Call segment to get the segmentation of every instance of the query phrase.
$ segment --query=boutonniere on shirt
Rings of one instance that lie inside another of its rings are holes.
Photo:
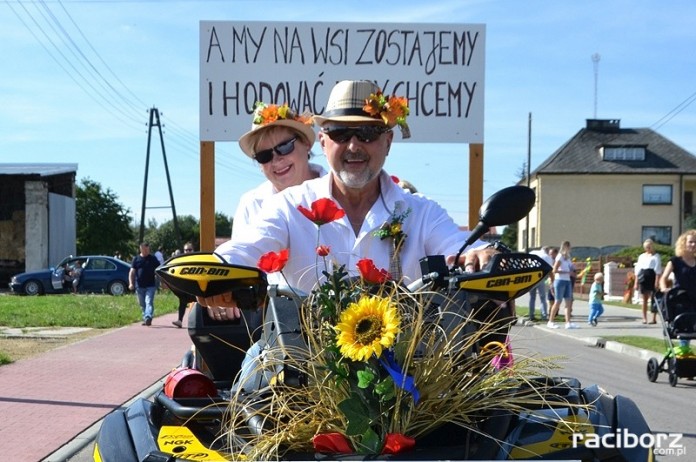
[[[389,220],[382,224],[373,234],[382,240],[391,238],[393,242],[393,246],[395,250],[400,249],[407,235],[403,230],[403,223],[405,219],[411,212],[411,208],[409,208],[403,212],[399,212],[397,207],[391,216]]]

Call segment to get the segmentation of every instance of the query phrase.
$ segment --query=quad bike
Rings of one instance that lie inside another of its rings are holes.
[[[95,461],[171,462],[181,460],[222,461],[229,459],[221,434],[225,425],[230,425],[228,410],[231,400],[241,400],[244,396],[233,392],[233,385],[246,351],[255,340],[261,345],[282,345],[281,351],[302,351],[306,346],[298,309],[304,295],[276,286],[267,287],[265,274],[257,269],[229,264],[218,254],[190,254],[170,259],[157,271],[174,291],[185,297],[210,296],[232,291],[243,313],[242,320],[221,322],[209,319],[206,309],[196,304],[190,313],[188,330],[194,346],[167,378],[163,388],[152,400],[140,399],[126,409],[114,411],[105,418],[96,439],[93,455]],[[516,413],[491,411],[477,423],[476,431],[446,425],[416,442],[416,449],[393,456],[372,456],[368,458],[424,460],[516,460],[650,461],[654,458],[649,448],[633,447],[611,448],[588,444],[575,444],[566,422],[582,422],[597,437],[625,432],[641,435],[651,431],[635,404],[628,398],[610,395],[596,385],[583,388],[576,379],[564,377],[537,377],[520,386],[519,394],[534,389],[544,396],[543,405],[532,405]],[[406,288],[414,293],[425,288],[435,294],[430,303],[445,331],[462,318],[461,312],[492,319],[484,301],[494,301],[495,307],[526,293],[550,272],[551,267],[537,256],[513,252],[498,243],[499,251],[483,269],[473,273],[447,267],[444,256],[427,256],[421,260],[422,278]],[[480,211],[480,221],[460,250],[457,257],[491,227],[517,222],[528,213],[536,198],[530,188],[515,186],[499,191],[484,203]],[[288,386],[303,387],[303,376],[280,359],[276,375]],[[239,437],[262,434],[264,424],[251,410],[238,433]],[[503,309],[494,318],[501,328],[490,335],[504,338],[511,321]],[[289,460],[330,459],[330,455],[306,452],[286,455]],[[263,321],[258,319],[261,300],[266,300]],[[264,377],[251,377],[250,383],[261,383]],[[364,457],[354,454],[337,458],[354,459]],[[247,406],[253,410],[254,403],[251,399]]]

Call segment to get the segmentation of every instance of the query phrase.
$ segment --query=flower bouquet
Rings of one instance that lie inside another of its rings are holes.
[[[342,211],[326,198],[312,204],[312,210],[300,208],[301,213],[316,224],[318,232],[317,266],[324,269],[316,289],[298,307],[306,351],[273,351],[274,346],[267,346],[266,358],[282,358],[286,370],[298,371],[302,378],[300,387],[285,384],[282,372],[274,374],[267,387],[230,401],[230,425],[226,434],[232,457],[259,460],[279,459],[290,453],[361,454],[365,455],[396,454],[418,448],[422,438],[445,426],[480,434],[480,426],[492,412],[516,413],[544,403],[544,390],[539,386],[529,386],[530,378],[540,376],[540,370],[554,366],[547,360],[524,358],[512,362],[509,341],[502,333],[503,342],[487,342],[487,338],[500,335],[500,325],[472,316],[462,299],[437,292],[412,293],[392,279],[388,271],[376,267],[370,259],[358,262],[359,278],[351,278],[345,267],[336,265],[329,271],[326,259],[331,258],[330,247],[320,244],[320,227],[342,216]],[[281,271],[288,255],[284,252],[264,255],[259,263],[262,270]],[[241,430],[251,417],[257,422],[255,435]],[[391,226],[391,232],[403,242],[405,236],[400,227]],[[258,363],[260,368],[278,366],[267,361]]]

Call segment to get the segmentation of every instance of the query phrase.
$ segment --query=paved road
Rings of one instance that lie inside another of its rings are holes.
[[[579,325],[580,329],[549,329],[542,323],[522,328],[515,328],[515,332],[533,334],[529,350],[547,355],[558,354],[562,351],[573,360],[566,365],[568,375],[576,376],[587,384],[599,383],[611,392],[620,393],[635,399],[639,406],[644,407],[650,412],[649,423],[655,422],[658,426],[656,430],[673,428],[664,420],[680,409],[681,398],[690,398],[692,385],[688,383],[679,385],[679,391],[673,394],[669,406],[660,402],[660,392],[670,394],[670,387],[666,383],[666,375],[660,375],[657,385],[649,383],[645,377],[645,368],[647,359],[658,354],[636,349],[614,342],[605,342],[602,338],[608,335],[639,335],[662,339],[663,333],[660,325],[644,325],[640,322],[641,316],[639,310],[607,305],[605,314],[597,327],[588,326],[584,321],[590,308],[586,301],[576,300],[573,311],[574,319]],[[91,460],[91,444],[68,460],[72,462],[86,462]],[[524,348],[522,337],[515,341],[515,348]],[[519,305],[527,305],[528,301],[525,296],[518,300]],[[607,363],[600,369],[599,363],[595,359],[599,357]],[[605,345],[604,350],[595,349],[596,344]],[[620,384],[623,388],[612,390],[613,384]],[[50,458],[46,460],[67,460],[65,459]],[[88,438],[94,434],[94,430],[86,436]],[[672,412],[664,412],[666,407]],[[696,455],[696,447],[692,453]]]
[[[549,371],[550,374],[565,375],[578,378],[584,386],[598,384],[612,395],[623,395],[633,400],[644,415],[653,432],[685,434],[681,442],[685,445],[686,455],[672,457],[660,456],[659,460],[673,460],[677,461],[696,460],[696,427],[691,410],[696,388],[696,381],[680,379],[676,387],[669,387],[666,374],[660,374],[656,383],[649,382],[646,373],[646,361],[640,358],[600,348],[568,336],[560,336],[545,329],[523,327],[514,327],[514,350],[521,355],[545,356],[562,355],[567,358],[558,364],[563,367],[558,371]]]

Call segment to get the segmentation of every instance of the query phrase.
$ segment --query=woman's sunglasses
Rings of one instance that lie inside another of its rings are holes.
[[[296,136],[292,138],[279,144],[272,148],[260,151],[254,154],[254,158],[257,162],[261,164],[265,164],[271,161],[273,157],[274,152],[280,156],[284,156],[290,154],[294,149],[294,144],[298,137]]]
[[[376,140],[384,133],[390,131],[389,127],[385,127],[370,125],[362,125],[364,126],[342,127],[323,128],[322,131],[333,141],[337,143],[342,144],[347,142],[355,136],[360,142],[369,143]]]

